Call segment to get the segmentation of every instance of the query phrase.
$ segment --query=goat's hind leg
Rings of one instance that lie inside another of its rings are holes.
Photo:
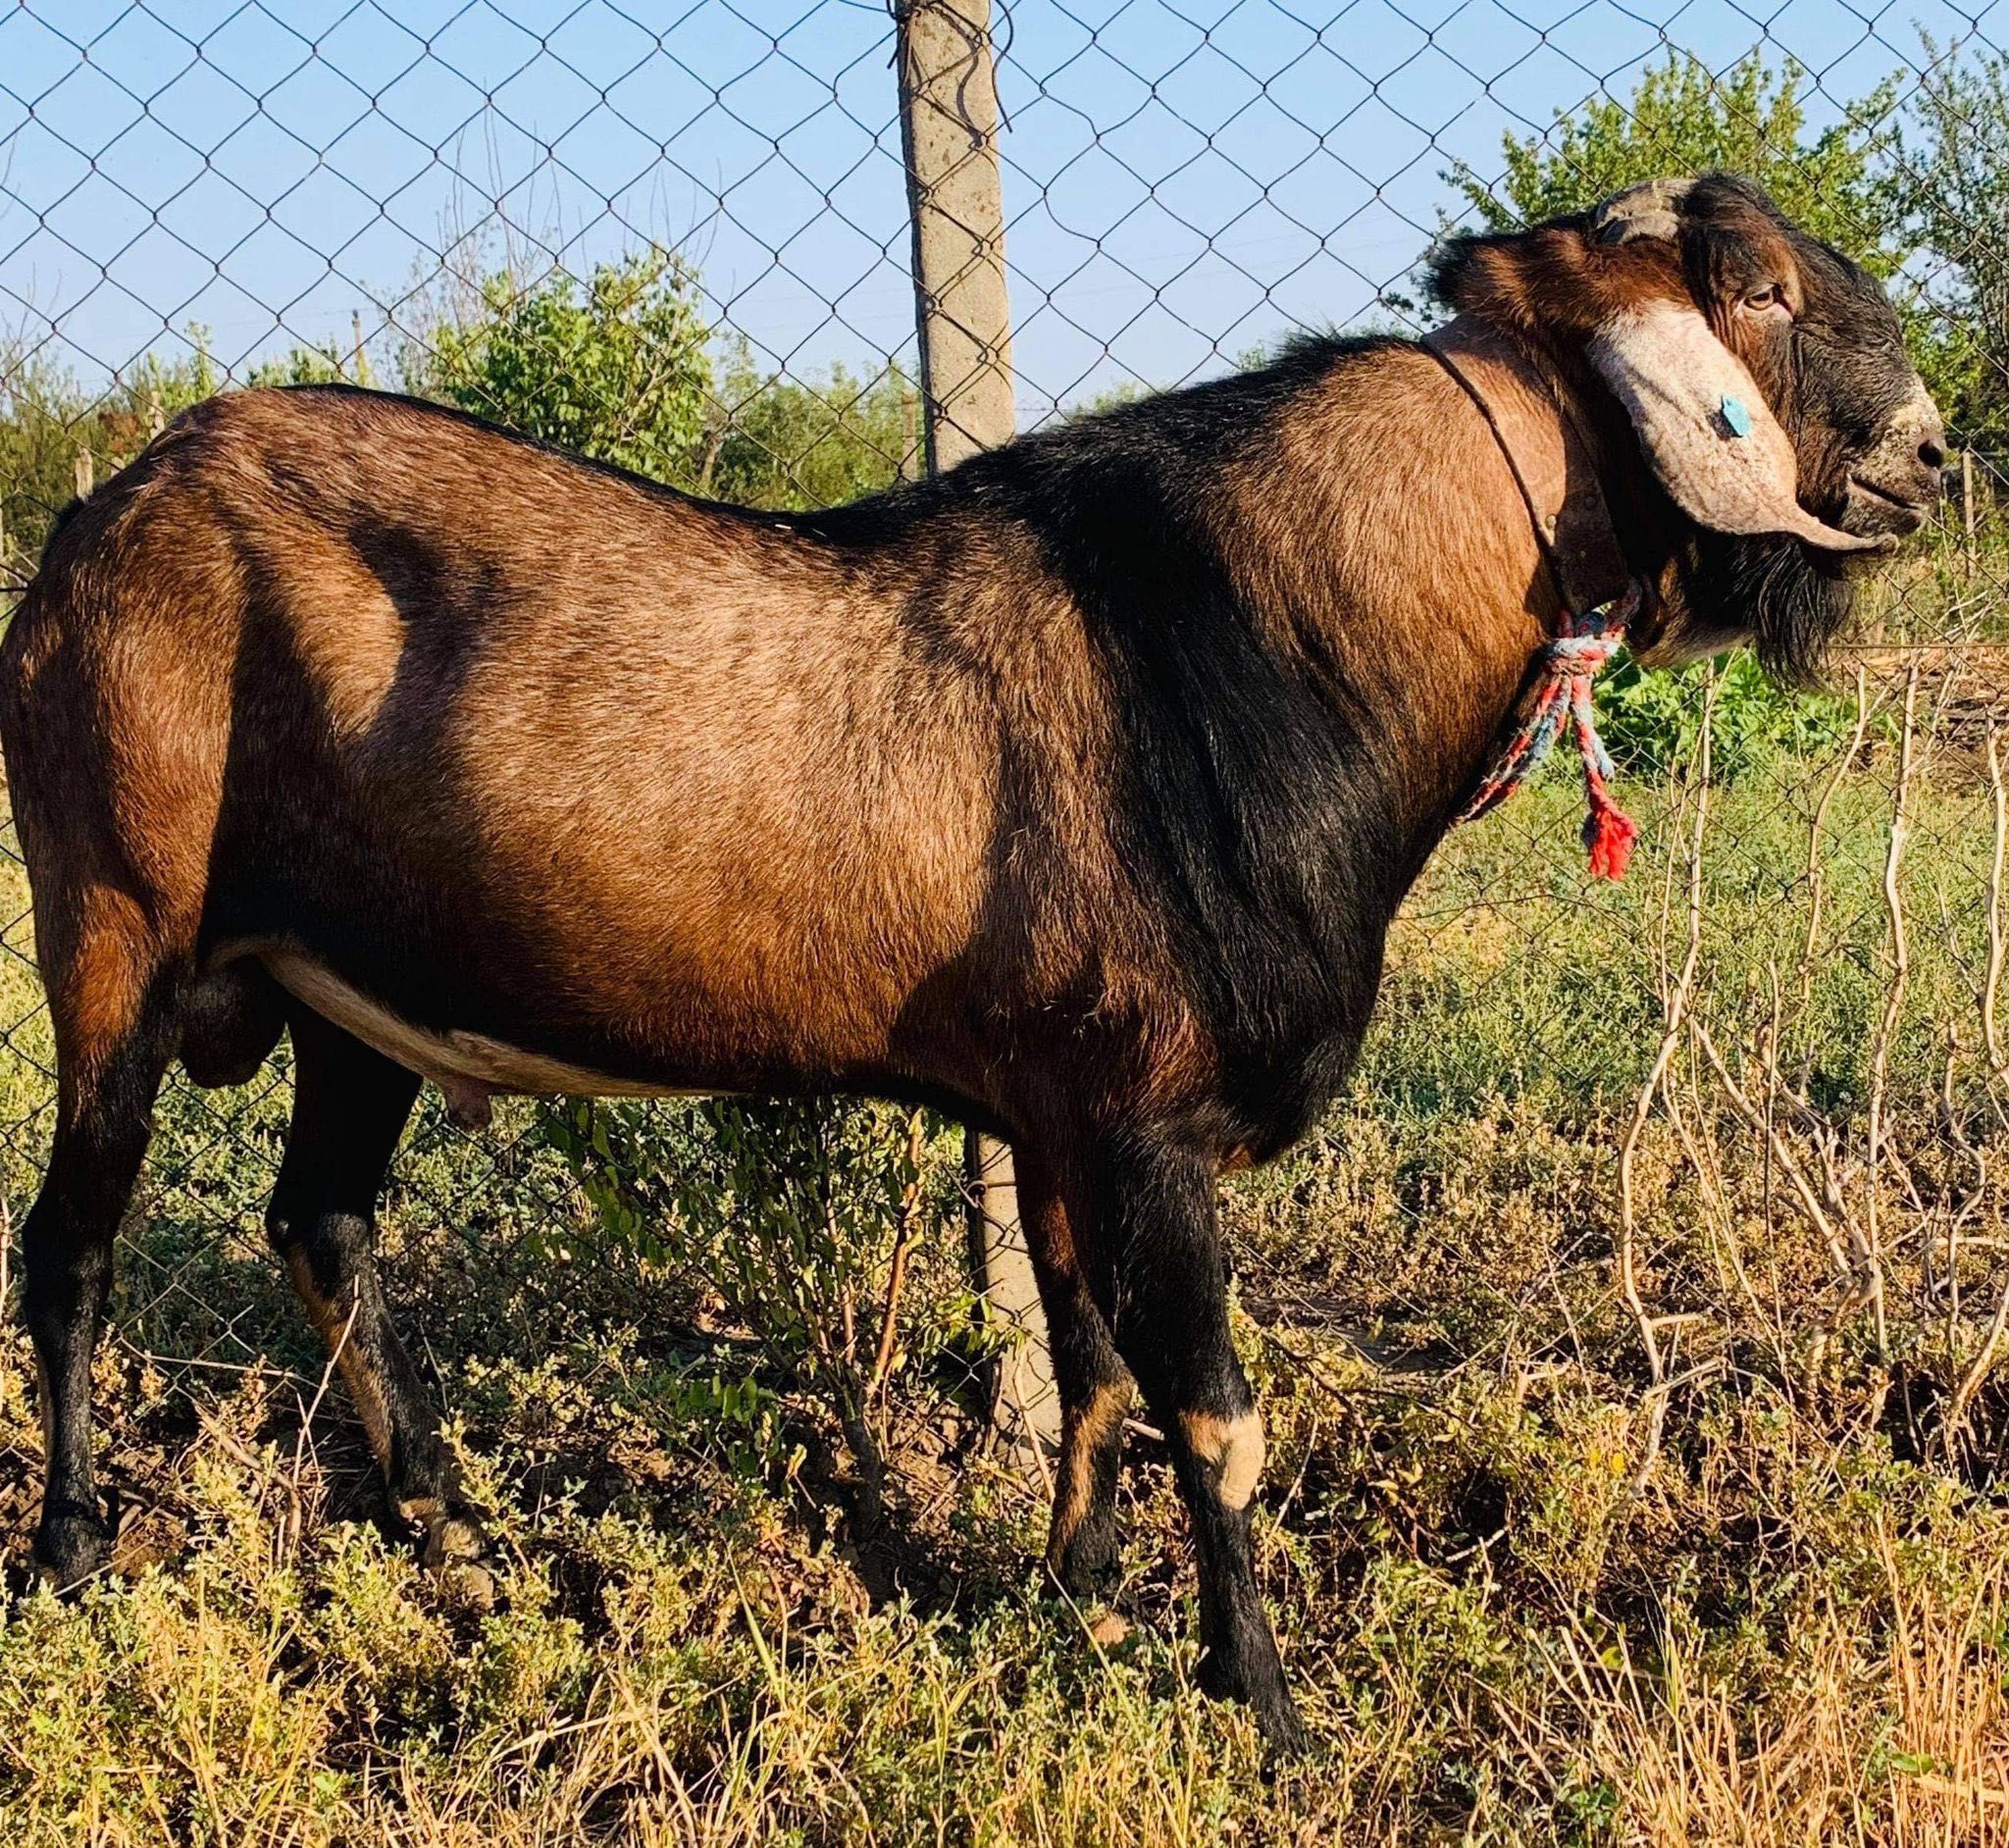
[[[303,1006],[288,1010],[295,1059],[295,1102],[287,1145],[268,1215],[268,1232],[297,1293],[338,1365],[399,1515],[422,1534],[426,1564],[451,1572],[469,1595],[485,1599],[493,1589],[477,1563],[485,1547],[479,1517],[463,1499],[432,1397],[393,1329],[373,1253],[376,1201],[419,1088],[419,1079]]]
[[[45,1446],[45,1490],[34,1552],[37,1565],[59,1588],[74,1586],[109,1565],[113,1537],[97,1496],[92,1462],[92,1359],[113,1273],[113,1245],[146,1152],[155,1101],[176,1041],[176,972],[164,967],[139,907],[106,887],[80,893],[74,911],[38,910],[57,1053],[57,1119],[49,1165],[21,1234],[24,1313],[36,1355]]]

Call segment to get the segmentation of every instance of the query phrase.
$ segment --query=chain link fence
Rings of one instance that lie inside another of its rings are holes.
[[[1580,1262],[1630,1309],[1657,1394],[1726,1355],[1682,1333],[1749,1279],[1694,1258],[1694,1224],[1738,1234],[1797,1212],[1834,1258],[1825,1289],[1892,1320],[1905,1287],[1946,1337],[1952,1378],[1967,1382],[1994,1301],[1952,1248],[1965,1236],[1982,1263],[1998,1215],[1985,1142],[1999,1127],[1993,991],[2001,960],[2003,546],[1997,509],[2009,444],[2009,141],[1999,7],[1904,13],[1812,0],[1760,14],[1718,0],[1661,9],[1252,0],[1014,0],[994,17],[1011,392],[1020,430],[1234,366],[1303,328],[1421,326],[1416,265],[1447,225],[1509,221],[1693,161],[1697,143],[1763,174],[1795,212],[1886,269],[1954,425],[1953,495],[1929,540],[1887,571],[1836,699],[1789,708],[1732,671],[1670,688],[1622,676],[1609,711],[1647,835],[1625,890],[1586,890],[1564,777],[1447,845],[1398,926],[1387,1002],[1348,1122],[1428,1111],[1503,1124],[1533,1108],[1602,1151],[1597,1204],[1499,1288],[1507,1310]],[[287,4],[19,0],[0,19],[0,570],[24,583],[50,520],[195,397],[257,383],[343,380],[444,398],[700,492],[777,507],[840,501],[921,470],[931,447],[895,17],[866,0],[627,8],[599,0]],[[442,1351],[496,1320],[662,1324],[713,1359],[747,1339],[750,1283],[685,1266],[654,1223],[689,1205],[622,1177],[702,1141],[701,1119],[668,1106],[505,1105],[485,1134],[458,1129],[428,1093],[385,1216],[392,1264]],[[309,1353],[259,1228],[284,1134],[284,1056],[242,1091],[206,1095],[173,1079],[146,1183],[123,1242],[117,1351],[152,1400],[199,1407],[217,1379]],[[1370,1299],[1336,1304],[1276,1236],[1297,1188],[1338,1187],[1328,1160],[1233,1206],[1244,1304],[1279,1352],[1302,1358],[1332,1326],[1426,1319],[1431,1254],[1468,1225],[1413,1170],[1388,1195],[1396,1246]],[[939,1130],[865,1114],[788,1133],[860,1168],[889,1205],[876,1226],[886,1263],[939,1264],[932,1301],[954,1296],[952,1218],[961,1166]],[[0,1033],[0,1171],[11,1207],[26,1206],[48,1140],[53,1075],[23,875],[8,836]],[[848,1378],[872,1388],[877,1335],[841,1273]],[[1653,1159],[1675,1208],[1663,1225],[1635,1205]],[[1853,1041],[1849,1076],[1806,1048],[1816,1028]],[[942,1364],[982,1358],[944,1318]]]

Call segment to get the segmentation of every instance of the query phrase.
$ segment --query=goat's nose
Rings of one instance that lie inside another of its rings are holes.
[[[1912,428],[1917,439],[1916,456],[1920,465],[1932,479],[1935,488],[1947,458],[1944,423],[1936,407],[1921,387],[1915,400]]]

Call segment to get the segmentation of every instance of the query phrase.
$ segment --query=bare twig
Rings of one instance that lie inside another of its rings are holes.
[[[1907,670],[1900,743],[1900,756],[1882,874],[1882,889],[1888,919],[1889,972],[1883,1007],[1873,1039],[1868,1106],[1868,1184],[1864,1206],[1865,1238],[1868,1248],[1868,1283],[1880,1364],[1888,1367],[1889,1351],[1880,1202],[1887,1140],[1888,1072],[1891,1052],[1903,1016],[1910,971],[1910,950],[1898,874],[1911,830],[1911,796],[1918,756],[1917,723],[1918,664],[1915,657]]]
[[[897,1347],[898,1313],[912,1246],[918,1234],[924,1149],[924,1113],[917,1109],[910,1114],[907,1151],[910,1175],[902,1196],[897,1232],[891,1259],[875,1357],[867,1381],[867,1397],[878,1398],[885,1392]]]
[[[1654,1386],[1660,1386],[1667,1374],[1655,1320],[1645,1306],[1638,1284],[1634,1168],[1638,1145],[1679,1040],[1689,1007],[1700,951],[1702,929],[1702,858],[1711,785],[1711,748],[1716,684],[1713,674],[1705,697],[1692,826],[1688,849],[1685,955],[1679,975],[1663,992],[1664,1028],[1656,1057],[1638,1093],[1620,1155],[1620,1278],[1622,1295],[1638,1330]],[[1649,1466],[1657,1445],[1659,1425],[1657,1416],[1640,1471]],[[1672,899],[1671,890],[1664,885],[1662,905],[1663,933]]]
[[[1800,1006],[1809,1006],[1826,898],[1826,878],[1820,850],[1828,814],[1839,787],[1860,753],[1870,714],[1866,668],[1859,661],[1856,672],[1855,722],[1847,747],[1840,755],[1824,787],[1810,823],[1806,874],[1809,898],[1807,922],[1801,965]]]
[[[1844,1233],[1845,1207],[1834,1196],[1831,1172],[1824,1177],[1829,1184],[1818,1188],[1777,1125],[1735,1080],[1705,1023],[1695,1018],[1690,1028],[1726,1096],[1745,1122],[1764,1142],[1810,1223],[1825,1242],[1840,1275],[1855,1278],[1859,1264],[1852,1262]]]
[[[2009,847],[2009,785],[2005,785],[1997,725],[1989,723],[1985,740],[1985,753],[1988,770],[1993,835],[1986,895],[1986,927],[1987,956],[1981,1000],[1981,1009],[1983,1043],[1990,1073],[1998,1078],[2005,1069],[1998,1026],[1998,1005],[2005,949],[2002,899],[2005,848]]]

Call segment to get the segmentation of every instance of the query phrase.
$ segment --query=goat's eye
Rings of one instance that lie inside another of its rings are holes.
[[[1787,306],[1782,289],[1778,284],[1772,283],[1746,293],[1743,305],[1754,312],[1764,312],[1777,308],[1785,310]]]

